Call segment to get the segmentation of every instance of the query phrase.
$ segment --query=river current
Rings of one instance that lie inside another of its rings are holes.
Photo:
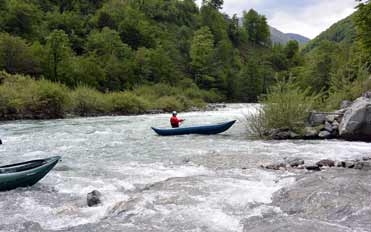
[[[34,186],[0,193],[0,231],[124,231],[188,231],[239,232],[243,230],[243,219],[271,211],[280,212],[280,208],[269,206],[273,193],[282,188],[294,183],[296,174],[289,172],[273,172],[259,168],[260,164],[269,163],[288,157],[301,157],[307,162],[313,162],[323,158],[327,158],[339,160],[362,157],[371,153],[371,147],[368,143],[337,141],[260,141],[249,139],[246,135],[244,115],[253,113],[256,106],[244,104],[232,104],[217,111],[181,113],[179,116],[186,119],[184,126],[217,123],[235,119],[239,121],[228,131],[219,135],[206,136],[192,135],[169,137],[158,137],[149,127],[168,127],[170,115],[165,114],[115,117],[82,118],[44,121],[14,121],[0,124],[0,136],[4,144],[0,146],[0,165],[58,155],[62,156],[62,160],[47,176]],[[103,196],[103,203],[97,207],[87,207],[86,196],[91,190],[99,190]]]

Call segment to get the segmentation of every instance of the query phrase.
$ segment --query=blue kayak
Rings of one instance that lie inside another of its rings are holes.
[[[228,122],[219,124],[201,126],[185,127],[166,129],[152,128],[156,133],[162,136],[185,135],[186,134],[201,134],[205,135],[216,134],[221,133],[229,129],[236,121],[236,120]]]

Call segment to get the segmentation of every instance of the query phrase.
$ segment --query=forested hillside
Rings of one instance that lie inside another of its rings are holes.
[[[354,42],[356,37],[356,33],[355,26],[353,21],[354,15],[351,15],[336,23],[308,43],[303,50],[304,52],[308,52],[320,44],[320,42],[326,40],[335,42],[340,43],[344,43],[344,45],[348,45],[353,43]]]
[[[264,92],[266,86],[272,81],[275,65],[269,64],[271,52],[269,41],[269,33],[265,17],[252,10],[245,14],[246,21],[242,27],[238,27],[237,17],[231,17],[219,12],[224,1],[212,0],[204,1],[200,10],[193,0],[148,0],[144,1],[128,0],[75,1],[69,0],[60,1],[44,0],[12,0],[10,1],[1,1],[0,11],[0,68],[11,74],[16,73],[30,75],[36,79],[43,78],[64,84],[72,88],[82,85],[86,85],[104,92],[130,90],[142,85],[151,85],[157,83],[163,83],[174,86],[185,86],[195,84],[202,89],[216,92],[223,100],[241,100],[254,101],[258,95]],[[256,79],[253,88],[245,85]],[[254,54],[254,59],[250,59],[250,54]]]
[[[272,44],[266,17],[251,9],[243,13],[242,26],[237,15],[229,16],[221,12],[224,0],[204,0],[200,8],[191,0],[65,0],[61,1],[47,0],[12,0],[0,2],[0,70],[6,71],[0,76],[0,110],[2,115],[25,112],[29,115],[49,107],[48,99],[56,94],[69,92],[64,108],[78,112],[82,111],[75,106],[84,105],[82,115],[92,107],[94,112],[129,112],[128,108],[141,104],[141,110],[132,110],[136,112],[142,112],[146,109],[155,110],[187,109],[195,105],[200,105],[204,102],[223,101],[254,102],[266,94],[270,86],[281,80],[294,80],[302,88],[309,88],[311,93],[324,93],[327,97],[342,82],[342,88],[357,79],[367,60],[367,51],[369,44],[368,24],[362,25],[368,14],[353,16],[336,24],[313,42],[308,45],[306,49],[309,53],[304,55],[299,52],[299,45],[297,41],[289,41],[286,45]],[[363,39],[360,47],[354,43],[354,28],[356,24]],[[28,79],[33,79],[35,88],[27,88],[28,81],[12,74],[26,75]],[[57,85],[55,89],[68,87],[68,91],[48,92],[49,83]],[[31,110],[26,106],[41,103]],[[96,99],[107,99],[98,104]],[[128,101],[137,102],[128,107]],[[26,99],[38,99],[31,103]],[[366,2],[365,9],[371,4]],[[82,104],[80,98],[87,101]],[[59,113],[57,117],[61,117],[64,113]]]

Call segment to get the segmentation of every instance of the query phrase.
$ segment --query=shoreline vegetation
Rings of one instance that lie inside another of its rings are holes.
[[[330,112],[338,109],[344,100],[353,101],[371,89],[371,29],[371,1],[360,1],[356,11],[345,19],[334,25],[303,47],[295,40],[280,45],[272,42],[266,17],[253,9],[243,11],[242,17],[228,15],[222,12],[224,0],[204,0],[200,7],[192,0],[158,0],[134,1],[130,0],[78,1],[28,1],[14,0],[0,3],[0,72],[0,120],[62,118],[68,115],[84,116],[141,114],[155,112],[184,111],[205,107],[207,103],[220,102],[260,102],[263,106],[251,120],[249,132],[261,138],[270,137],[273,130],[280,130],[287,134],[293,133],[291,137],[300,137],[306,133],[306,119],[312,111]]]
[[[134,115],[147,113],[170,112],[174,110],[180,111],[197,110],[206,109],[208,103],[218,102],[220,98],[214,92],[200,90],[197,86],[191,84],[183,87],[174,87],[164,84],[158,84],[151,86],[142,86],[130,91],[103,93],[87,86],[80,86],[74,89],[69,88],[62,84],[43,79],[35,80],[29,77],[20,75],[12,75],[1,71],[0,76],[0,121],[27,119],[56,119],[68,117],[81,116]]]

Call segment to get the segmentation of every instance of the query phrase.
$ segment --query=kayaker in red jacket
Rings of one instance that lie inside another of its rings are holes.
[[[172,116],[170,119],[170,121],[172,128],[178,128],[180,124],[180,123],[184,121],[184,119],[178,119],[177,116],[177,112],[175,111],[173,111]]]

